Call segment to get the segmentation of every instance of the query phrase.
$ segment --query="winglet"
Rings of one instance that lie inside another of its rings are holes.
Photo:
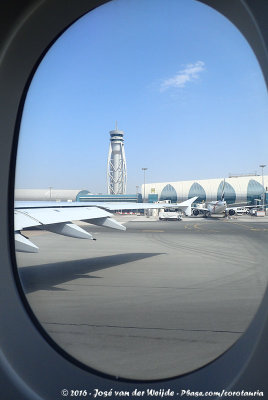
[[[179,204],[178,203],[178,207],[182,209],[185,213],[187,216],[191,216],[191,208],[192,204],[196,199],[197,201],[198,196],[191,198]]]

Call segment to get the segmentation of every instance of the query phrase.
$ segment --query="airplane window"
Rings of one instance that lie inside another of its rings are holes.
[[[268,177],[265,170],[267,140],[267,95],[261,71],[251,48],[238,30],[220,14],[195,0],[116,0],[105,4],[79,19],[54,43],[42,60],[32,80],[25,102],[21,123],[16,169],[15,212],[15,234],[17,266],[27,301],[42,327],[58,346],[75,359],[98,372],[131,380],[156,380],[178,376],[202,367],[229,349],[245,332],[257,310],[263,296],[267,280],[267,242],[268,228],[266,212]],[[154,193],[156,203],[150,202],[149,193]],[[160,204],[167,201],[171,202],[168,209]]]

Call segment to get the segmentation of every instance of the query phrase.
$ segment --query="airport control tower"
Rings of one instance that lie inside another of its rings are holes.
[[[117,129],[117,122],[116,124],[116,129],[111,131],[110,132],[110,142],[108,158],[107,169],[107,178],[108,194],[115,195],[122,194],[126,194],[126,187],[127,177],[126,162],[124,146],[124,138],[123,140],[124,132]]]

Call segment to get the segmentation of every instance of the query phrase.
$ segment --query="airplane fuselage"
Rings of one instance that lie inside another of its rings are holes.
[[[193,208],[192,213],[195,217],[196,216],[200,214],[203,214],[204,217],[207,217],[213,214],[221,214],[225,212],[227,207],[227,205],[226,201],[222,200],[217,200],[219,201],[213,201],[205,203],[200,204],[197,207]]]
[[[227,205],[226,201],[213,201],[206,204],[206,208],[208,209],[208,213],[211,214],[220,214],[224,212],[225,212]]]

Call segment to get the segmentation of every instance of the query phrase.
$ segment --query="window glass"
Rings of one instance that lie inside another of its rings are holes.
[[[247,198],[248,202],[254,204],[254,200],[260,200],[264,191],[264,188],[260,183],[253,179],[251,179],[248,184],[247,193]]]
[[[222,195],[224,195],[224,200],[229,204],[235,203],[236,201],[236,193],[234,189],[231,184],[225,181],[226,182],[222,181],[221,182],[218,189],[217,196],[217,200],[221,200],[222,199]]]
[[[160,200],[161,201],[166,200],[170,200],[172,202],[176,202],[177,200],[177,195],[176,191],[172,185],[168,184],[163,189],[161,193]]]
[[[206,194],[204,189],[199,183],[195,182],[196,183],[193,183],[190,189],[188,196],[188,198],[191,198],[197,196],[196,202],[202,202],[206,200]]]

